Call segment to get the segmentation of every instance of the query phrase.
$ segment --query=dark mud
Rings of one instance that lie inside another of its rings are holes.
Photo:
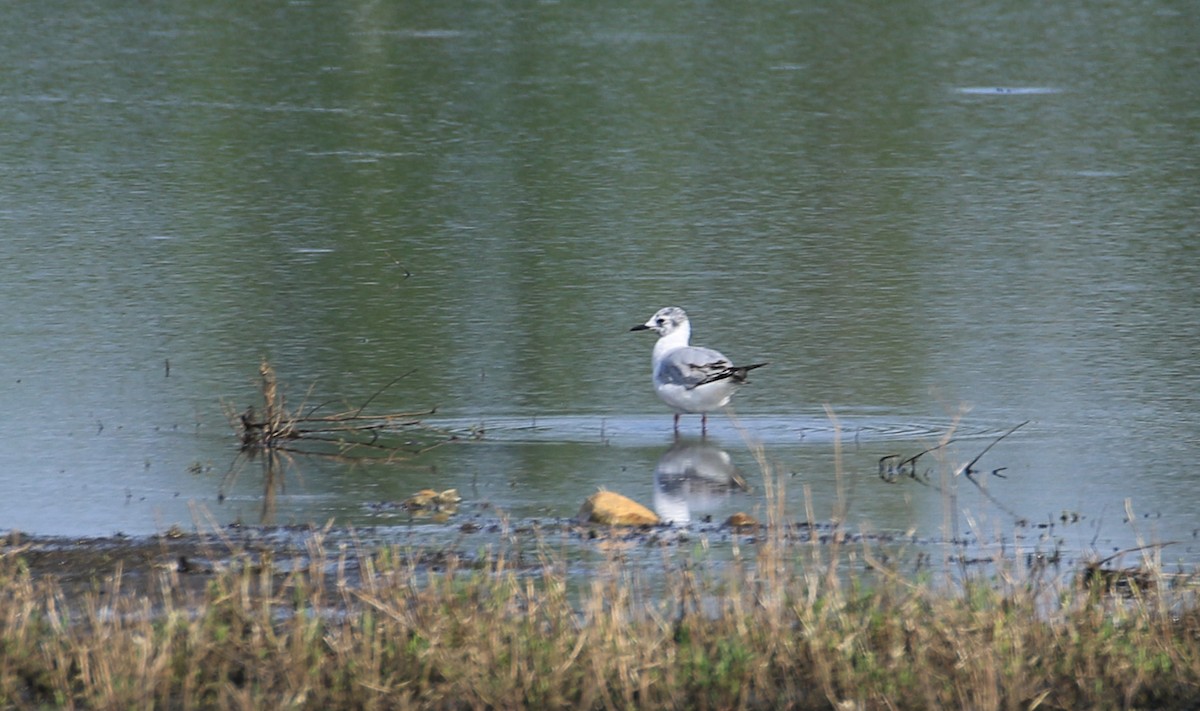
[[[90,538],[40,537],[11,532],[0,536],[0,558],[19,561],[35,582],[54,585],[66,601],[77,601],[87,594],[158,597],[165,594],[187,597],[203,595],[210,582],[222,572],[265,572],[277,582],[300,570],[307,578],[324,577],[327,583],[360,587],[368,560],[386,551],[391,563],[421,574],[435,574],[448,568],[539,575],[550,561],[563,566],[568,574],[581,580],[615,557],[656,575],[702,546],[711,560],[728,559],[736,547],[748,556],[769,534],[772,541],[796,547],[796,555],[840,556],[844,571],[864,572],[881,563],[891,571],[912,575],[933,569],[986,572],[997,562],[992,556],[973,554],[973,546],[895,534],[860,534],[826,523],[794,522],[770,533],[765,526],[710,522],[623,528],[584,524],[572,519],[530,520],[516,523],[482,515],[452,517],[449,521],[358,529],[341,528],[231,526],[202,534],[174,530],[146,537],[117,536]],[[1117,579],[1122,584],[1144,573],[1117,568],[1109,560],[1064,562],[1054,556],[1033,556],[1024,561],[1027,571],[1058,577],[1079,575],[1084,583]],[[1194,575],[1171,575],[1172,583],[1194,581]]]
[[[547,550],[564,559],[572,571],[582,573],[619,551],[623,558],[639,558],[645,566],[663,566],[662,551],[690,553],[698,542],[721,551],[736,545],[753,547],[766,532],[765,526],[704,522],[687,525],[616,528],[583,524],[571,519],[534,520],[515,523],[482,516],[466,516],[439,523],[362,529],[297,527],[258,527],[232,526],[205,533],[189,533],[176,530],[145,537],[121,536],[82,538],[28,536],[13,531],[0,537],[0,557],[21,560],[34,580],[53,580],[68,598],[86,592],[108,593],[117,585],[124,594],[162,593],[164,584],[201,591],[216,572],[270,566],[272,575],[284,576],[300,567],[355,585],[359,583],[364,559],[388,548],[393,559],[419,572],[439,572],[452,562],[459,568],[491,569],[502,556],[505,571],[534,572],[544,569]],[[779,540],[798,544],[852,546],[866,542],[910,546],[921,542],[901,536],[851,534],[829,524],[788,524]]]

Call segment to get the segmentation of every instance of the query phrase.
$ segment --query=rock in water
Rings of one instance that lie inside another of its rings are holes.
[[[582,521],[614,526],[632,526],[657,525],[660,521],[658,516],[648,508],[622,495],[609,491],[601,490],[587,499],[580,509],[579,516]]]

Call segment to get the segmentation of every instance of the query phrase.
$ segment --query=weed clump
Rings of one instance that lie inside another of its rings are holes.
[[[420,418],[436,411],[371,413],[366,409],[378,395],[408,374],[401,375],[356,407],[330,412],[328,403],[309,403],[307,399],[293,410],[280,387],[273,366],[264,358],[259,365],[260,403],[239,411],[228,404],[224,405],[226,417],[237,432],[242,451],[251,453],[263,450],[288,450],[300,453],[359,458],[382,457],[388,461],[410,454],[418,453],[449,440],[451,436],[425,424]],[[399,432],[408,435],[405,439],[398,439]]]

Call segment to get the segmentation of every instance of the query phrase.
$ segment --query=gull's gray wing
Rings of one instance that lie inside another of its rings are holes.
[[[659,367],[660,378],[664,383],[680,385],[690,390],[704,384],[736,375],[736,371],[731,362],[720,353],[711,349],[699,347],[683,347],[668,353],[664,358]]]

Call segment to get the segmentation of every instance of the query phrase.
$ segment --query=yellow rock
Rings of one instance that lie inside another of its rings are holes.
[[[726,525],[735,528],[754,528],[759,525],[758,521],[751,516],[743,512],[738,512],[731,515],[726,521]]]
[[[622,495],[612,492],[601,490],[587,499],[580,509],[579,516],[581,520],[612,526],[631,526],[654,525],[659,523],[659,517],[646,507]]]
[[[411,509],[421,509],[434,506],[439,496],[438,492],[431,489],[424,489],[413,495],[404,501],[404,507]]]
[[[411,510],[436,509],[453,511],[457,504],[463,500],[456,489],[449,489],[439,493],[431,489],[424,489],[411,496],[402,503],[404,507]]]

